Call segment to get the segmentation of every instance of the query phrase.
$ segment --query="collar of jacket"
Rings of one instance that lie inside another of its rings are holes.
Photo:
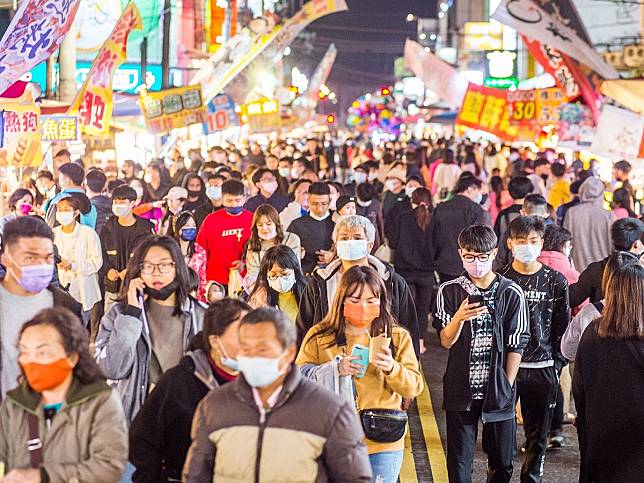
[[[208,359],[208,355],[201,349],[197,349],[186,353],[186,357],[188,357],[193,361],[194,367],[193,375],[210,390],[211,390],[220,385],[215,378]]]
[[[368,255],[368,264],[382,276],[384,281],[389,280],[392,276],[392,271],[391,267],[372,255]],[[342,262],[339,258],[335,258],[326,268],[319,268],[314,271],[314,274],[323,280],[328,280],[335,275],[341,267]]]
[[[111,391],[111,387],[103,381],[99,381],[89,384],[84,384],[74,378],[71,385],[65,400],[65,405],[70,406],[80,404],[106,391]],[[27,411],[36,414],[41,402],[42,396],[29,387],[25,380],[18,387],[12,390],[7,393],[7,398],[10,399]]]
[[[290,370],[285,379],[277,402],[272,409],[275,409],[282,406],[289,399],[291,395],[298,387],[302,379],[299,368],[293,362],[290,367]],[[257,407],[253,396],[251,387],[247,382],[242,373],[235,381],[228,384],[234,384],[234,391],[237,398],[243,402],[257,409]]]

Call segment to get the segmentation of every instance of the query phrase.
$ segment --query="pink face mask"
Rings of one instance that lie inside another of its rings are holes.
[[[32,209],[32,205],[28,203],[21,203],[19,206],[19,210],[23,216],[29,215]]]
[[[483,262],[476,259],[471,262],[462,261],[464,268],[471,277],[476,278],[481,278],[492,270],[493,259]]]

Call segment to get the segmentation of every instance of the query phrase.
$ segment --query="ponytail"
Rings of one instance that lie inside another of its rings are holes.
[[[426,188],[417,188],[413,193],[411,198],[412,204],[413,204],[418,206],[414,209],[417,226],[423,231],[426,230],[430,222],[432,209],[431,194]]]

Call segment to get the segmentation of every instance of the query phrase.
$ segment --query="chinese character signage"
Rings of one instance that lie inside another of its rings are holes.
[[[25,0],[20,3],[20,7],[14,16],[0,43],[0,93],[4,92],[10,85],[37,65],[49,58],[58,48],[71,26],[79,6],[81,0]]]
[[[506,95],[508,91],[481,86],[470,83],[462,104],[460,112],[455,123],[468,127],[492,133],[501,139],[508,141],[516,140],[517,134],[517,127],[510,124],[510,110]]]
[[[559,118],[559,109],[561,105],[567,102],[567,99],[562,91],[557,87],[553,88],[507,91],[507,98],[511,113],[511,123],[524,126],[541,126],[558,122]]]
[[[169,132],[173,129],[186,127],[192,124],[202,123],[206,122],[206,111],[202,97],[201,88],[198,84],[155,92],[142,92],[140,101],[148,129],[155,134],[164,134]]]
[[[39,166],[42,161],[40,124],[40,108],[34,101],[32,89],[28,86],[19,98],[0,98],[0,108],[3,112],[4,125],[3,132],[4,137],[0,151],[0,166]]]
[[[251,132],[256,133],[270,131],[281,128],[282,124],[278,100],[264,98],[241,106],[242,115],[242,119],[246,119],[248,123]]]
[[[207,117],[205,125],[205,129],[207,133],[214,133],[232,127],[239,126],[239,121],[238,116],[235,110],[235,105],[230,96],[226,94],[222,94],[215,97],[212,101],[208,103],[207,110]]]
[[[41,126],[42,140],[49,142],[60,141],[65,142],[78,140],[78,118],[75,116],[59,115],[61,116],[42,116],[41,121]]]
[[[113,91],[112,87],[113,75],[116,70],[126,59],[127,40],[132,29],[142,29],[142,21],[139,11],[134,3],[129,3],[114,28],[110,36],[105,42],[96,57],[82,87],[70,108],[68,114],[78,116],[79,124],[83,132],[89,135],[102,136],[108,134],[113,105],[112,101]]]

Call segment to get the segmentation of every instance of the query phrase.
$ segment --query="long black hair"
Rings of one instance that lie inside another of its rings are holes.
[[[200,349],[209,354],[212,349],[209,339],[210,336],[221,336],[231,324],[241,317],[242,313],[252,311],[252,308],[245,302],[239,299],[226,298],[212,303],[205,312],[203,318],[203,330],[194,336],[191,340],[188,350]]]
[[[78,354],[78,361],[73,370],[73,377],[84,384],[91,384],[98,381],[105,381],[105,375],[90,353],[88,334],[78,317],[69,310],[63,307],[55,307],[42,310],[21,327],[19,339],[28,328],[39,326],[51,326],[58,332],[67,357],[73,354]]]
[[[174,220],[173,224],[170,228],[173,237],[180,245],[181,237],[181,230],[187,223],[191,218],[195,223],[196,227],[196,219],[194,214],[190,211],[183,211],[178,214]],[[188,251],[187,256],[192,257],[195,251],[195,247],[196,239],[188,242]]]
[[[149,250],[154,247],[161,247],[169,252],[174,263],[176,272],[175,279],[178,285],[176,291],[176,303],[174,315],[180,315],[183,303],[190,298],[190,294],[192,285],[189,272],[179,245],[174,239],[166,236],[158,236],[152,235],[144,238],[136,247],[128,263],[127,267],[126,276],[119,295],[118,301],[127,305],[127,295],[129,286],[132,280],[141,277],[141,266]]]
[[[295,275],[295,283],[292,289],[298,303],[306,285],[306,280],[302,272],[299,260],[291,248],[285,245],[277,245],[267,250],[261,262],[258,276],[253,289],[248,299],[250,299],[261,290],[265,290],[267,294],[267,303],[271,306],[277,306],[279,293],[271,288],[268,282],[268,273],[274,264],[276,264],[283,269],[290,269],[294,271]]]

